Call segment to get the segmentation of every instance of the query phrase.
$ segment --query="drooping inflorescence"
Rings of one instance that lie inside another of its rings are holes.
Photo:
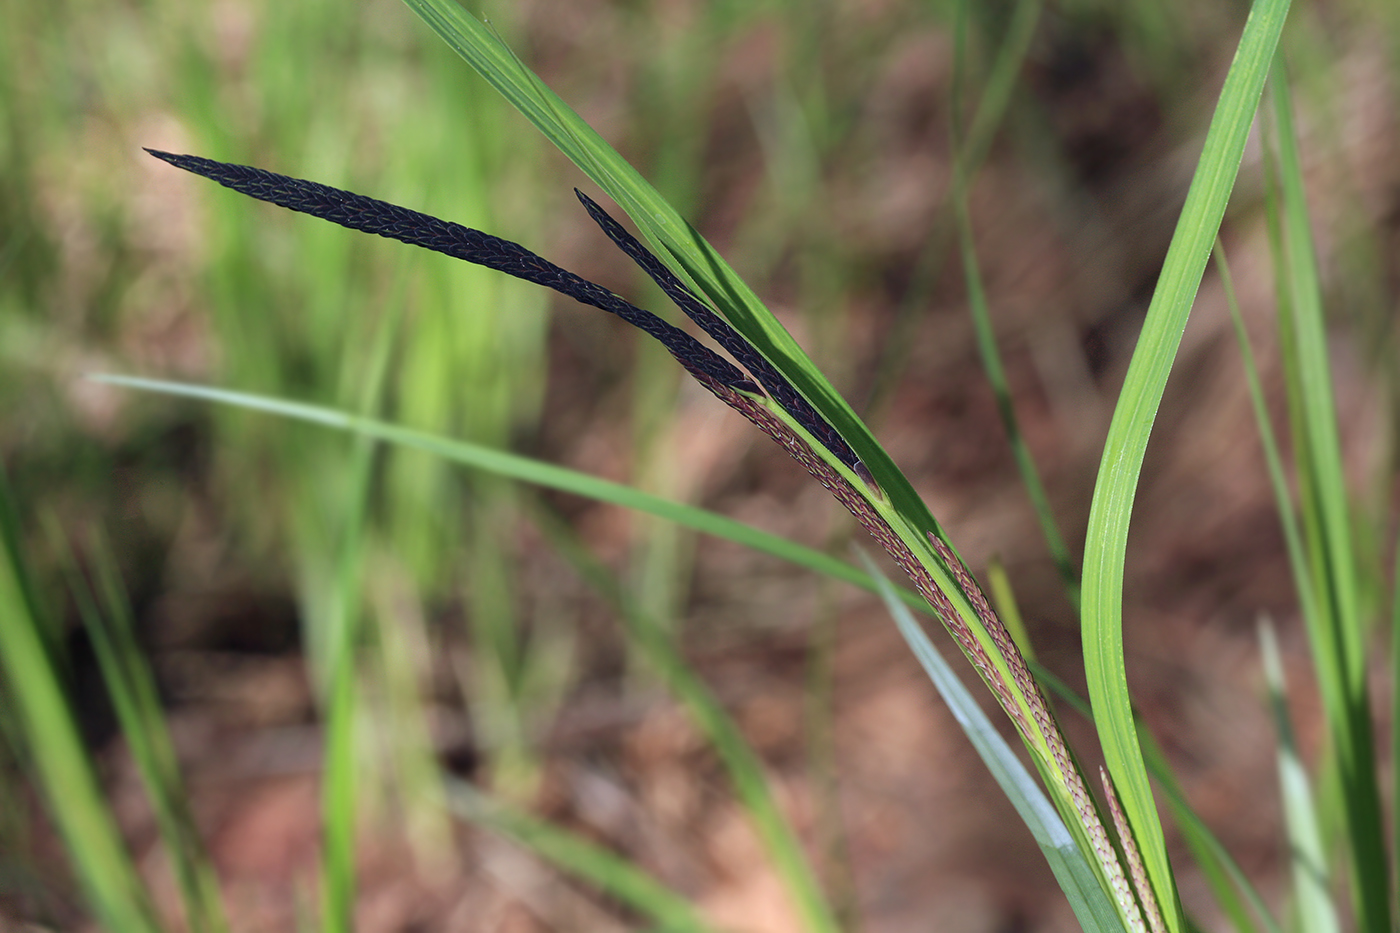
[[[590,281],[553,264],[516,243],[427,214],[337,188],[252,167],[147,149],[151,155],[256,199],[322,218],[349,228],[394,239],[490,268],[549,288],[594,307],[613,313],[659,341],[693,376],[733,408],[733,403],[712,384],[757,396],[765,392],[839,460],[874,487],[873,478],[846,441],[746,339],[691,292],[672,272],[598,205],[576,188],[576,193],[591,216],[615,244],[631,257],[696,324],[749,371],[753,379],[689,334]]]
[[[687,333],[601,287],[551,263],[514,242],[398,206],[331,187],[254,168],[147,149],[153,156],[250,196],[345,226],[433,250],[532,282],[614,314],[658,340],[700,384],[767,434],[837,498],[904,570],[973,663],[1033,749],[1042,745],[1050,773],[1057,773],[1133,930],[1146,929],[1129,881],[1078,768],[1062,738],[1050,708],[1008,632],[996,616],[976,580],[949,545],[930,531],[929,545],[967,599],[990,643],[981,640],[909,545],[845,475],[817,453],[793,422],[874,490],[876,482],[845,439],[748,340],[693,293],[684,283],[590,198],[578,191],[578,197],[605,234],[643,269],[694,322],[751,374],[753,378]],[[768,402],[765,393],[791,418],[786,421]],[[1151,901],[1150,886],[1140,877],[1145,902]],[[1006,676],[993,659],[993,653],[1005,660]],[[1148,916],[1160,916],[1150,902]],[[1134,845],[1130,834],[1122,844]]]
[[[631,304],[598,285],[551,263],[517,243],[396,205],[329,186],[260,169],[188,155],[178,155],[147,149],[151,155],[256,199],[315,216],[349,228],[404,242],[483,266],[552,289],[591,306],[613,313],[659,341],[689,371],[734,389],[755,392],[759,389],[739,369],[686,333],[653,314]]]
[[[576,194],[594,220],[611,240],[641,267],[678,307],[750,372],[771,397],[840,461],[865,478],[868,474],[849,444],[773,366],[738,332],[690,291],[670,270],[587,195],[575,188]]]

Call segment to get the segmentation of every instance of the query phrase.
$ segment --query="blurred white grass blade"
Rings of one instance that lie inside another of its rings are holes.
[[[997,782],[1034,836],[1084,931],[1112,931],[1121,933],[1125,928],[1111,897],[1101,886],[1092,864],[1078,846],[1048,798],[931,642],[908,608],[899,600],[892,585],[864,552],[859,552],[899,630]]]
[[[1278,735],[1277,757],[1281,792],[1286,821],[1297,913],[1298,929],[1313,933],[1339,933],[1341,928],[1335,905],[1331,897],[1328,864],[1308,776],[1298,752],[1287,704],[1287,691],[1283,667],[1273,626],[1265,617],[1259,620],[1259,632],[1268,696]]]

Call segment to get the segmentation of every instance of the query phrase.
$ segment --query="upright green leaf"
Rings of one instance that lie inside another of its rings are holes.
[[[1186,322],[1229,197],[1288,8],[1289,0],[1257,0],[1248,18],[1209,128],[1198,164],[1111,421],[1091,508],[1084,558],[1082,624],[1087,682],[1106,763],[1144,857],[1145,869],[1163,907],[1168,928],[1177,933],[1182,929],[1173,877],[1158,816],[1136,734],[1123,651],[1122,591],[1127,539],[1132,506],[1149,436]]]
[[[1296,465],[1306,565],[1294,564],[1320,690],[1334,748],[1357,902],[1358,926],[1365,930],[1391,928],[1390,883],[1377,764],[1348,495],[1343,471],[1319,275],[1286,74],[1279,68],[1272,86],[1272,123],[1277,151],[1277,187],[1282,209],[1270,214],[1279,299],[1279,325]]]
[[[4,674],[8,701],[14,704],[34,774],[99,923],[108,930],[154,933],[159,929],[146,892],[101,791],[94,769],[66,695],[66,687],[44,638],[42,616],[25,561],[13,498],[7,479],[0,472],[0,667]]]
[[[142,779],[183,902],[187,927],[194,933],[220,933],[228,929],[214,868],[198,834],[168,727],[160,705],[155,678],[138,645],[133,631],[130,606],[112,555],[105,541],[98,535],[92,543],[89,554],[98,590],[97,594],[82,575],[55,522],[52,535],[70,567],[71,589],[101,668],[104,685],[112,699],[125,740]]]

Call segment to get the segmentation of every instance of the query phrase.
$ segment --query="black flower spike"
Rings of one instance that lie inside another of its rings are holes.
[[[760,390],[742,371],[691,336],[649,312],[636,307],[598,285],[553,264],[516,243],[379,200],[316,183],[251,167],[148,149],[148,153],[179,168],[207,178],[250,197],[325,219],[349,228],[393,239],[481,265],[551,289],[589,305],[614,314],[660,341],[677,361],[703,383],[708,379],[728,388],[755,393]]]
[[[746,339],[691,292],[673,273],[590,198],[575,189],[586,209],[612,241],[649,274],[665,293],[701,328],[753,374],[758,383],[689,334],[590,281],[557,266],[516,243],[436,217],[340,189],[255,168],[189,155],[178,155],[147,148],[152,156],[256,199],[315,216],[349,228],[394,239],[480,265],[552,289],[589,305],[614,314],[658,340],[687,371],[724,402],[755,421],[753,405],[736,393],[760,395],[765,391],[839,460],[874,488],[875,480],[844,439]]]
[[[815,437],[839,460],[865,478],[865,468],[847,442],[773,366],[741,335],[726,321],[706,305],[653,254],[586,194],[575,188],[575,193],[593,219],[613,242],[640,266],[678,307],[755,377],[759,384],[801,425]]]

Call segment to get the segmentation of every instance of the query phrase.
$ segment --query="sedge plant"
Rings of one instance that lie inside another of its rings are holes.
[[[1122,664],[1121,582],[1128,517],[1152,418],[1243,152],[1243,145],[1284,20],[1288,4],[1260,2],[1249,19],[1216,115],[1109,437],[1091,519],[1085,566],[1086,663],[1108,769],[1101,774],[1105,805],[1101,806],[1065,742],[1052,711],[1018,647],[941,529],[879,445],[792,340],[710,246],[483,25],[450,3],[415,3],[414,9],[625,209],[666,258],[663,262],[581,192],[580,200],[608,237],[634,260],[679,307],[731,357],[727,359],[655,316],[507,241],[361,196],[263,171],[190,156],[152,153],[173,164],[212,178],[235,190],[358,229],[421,245],[541,284],[618,315],[656,339],[706,389],[768,434],[845,506],[906,573],[967,655],[1019,731],[1095,881],[1096,898],[1071,897],[1085,926],[1109,923],[1133,930],[1179,931],[1183,922],[1134,724]]]
[[[582,192],[578,198],[598,226],[728,357],[659,317],[507,240],[370,198],[264,170],[187,155],[151,154],[245,194],[368,232],[432,249],[550,288],[622,318],[652,337],[702,386],[773,439],[844,506],[909,577],[915,591],[900,591],[870,572],[704,511],[491,448],[387,423],[365,414],[230,390],[119,376],[98,377],[109,383],[216,401],[352,432],[362,440],[355,471],[363,478],[374,441],[413,448],[480,470],[614,502],[737,541],[881,593],[911,646],[967,727],[1034,833],[1084,930],[1179,932],[1193,927],[1182,909],[1147,773],[1156,772],[1194,850],[1254,912],[1226,909],[1239,929],[1275,928],[1255,893],[1175,791],[1162,757],[1134,719],[1123,660],[1122,586],[1128,525],[1148,437],[1190,308],[1213,247],[1288,10],[1287,0],[1256,0],[1240,40],[1110,428],[1091,511],[1081,584],[1062,545],[1053,550],[1067,584],[1082,603],[1086,672],[1106,767],[1091,781],[1065,740],[1036,670],[912,486],[830,382],[710,245],[647,182],[517,58],[492,30],[448,0],[406,0],[412,9],[631,217],[650,249]],[[1285,102],[1278,111],[1282,213],[1279,269],[1288,269],[1285,333],[1298,366],[1295,433],[1306,438],[1305,558],[1294,569],[1317,584],[1310,620],[1340,761],[1359,921],[1365,929],[1388,929],[1389,886],[1363,678],[1357,666],[1357,607],[1344,573],[1351,565],[1336,456],[1334,413],[1319,352],[1317,282],[1304,257],[1311,254]],[[635,640],[707,729],[755,819],[768,819],[765,838],[809,930],[835,930],[836,920],[732,727],[675,654],[664,631],[635,606],[620,605]],[[580,841],[462,786],[447,791],[452,807],[531,846],[576,873],[631,892],[626,901],[669,928],[704,927],[683,905],[649,882]],[[905,608],[920,607],[941,621],[1012,721],[1044,786],[1045,797],[985,723],[978,721]],[[332,732],[328,754],[347,768],[350,659],[356,611],[349,596],[358,559],[352,538],[341,555],[340,619],[329,655]],[[349,928],[352,795],[348,771],[327,802],[328,823],[337,833],[327,876],[327,929]],[[958,162],[954,193],[956,225],[976,314],[985,319],[967,213],[966,188],[986,137],[975,121],[967,154]],[[109,915],[147,916],[141,903],[94,881],[93,893]],[[13,624],[0,631],[27,660],[43,656],[38,643]],[[11,534],[9,574],[14,605],[27,605]],[[996,383],[991,330],[982,323],[978,338]],[[1017,21],[1025,38],[1039,6],[1023,3]],[[1024,450],[1017,457],[1033,496],[1040,487]],[[1014,416],[1002,409],[1014,441]],[[1307,916],[1326,915],[1312,900]]]

